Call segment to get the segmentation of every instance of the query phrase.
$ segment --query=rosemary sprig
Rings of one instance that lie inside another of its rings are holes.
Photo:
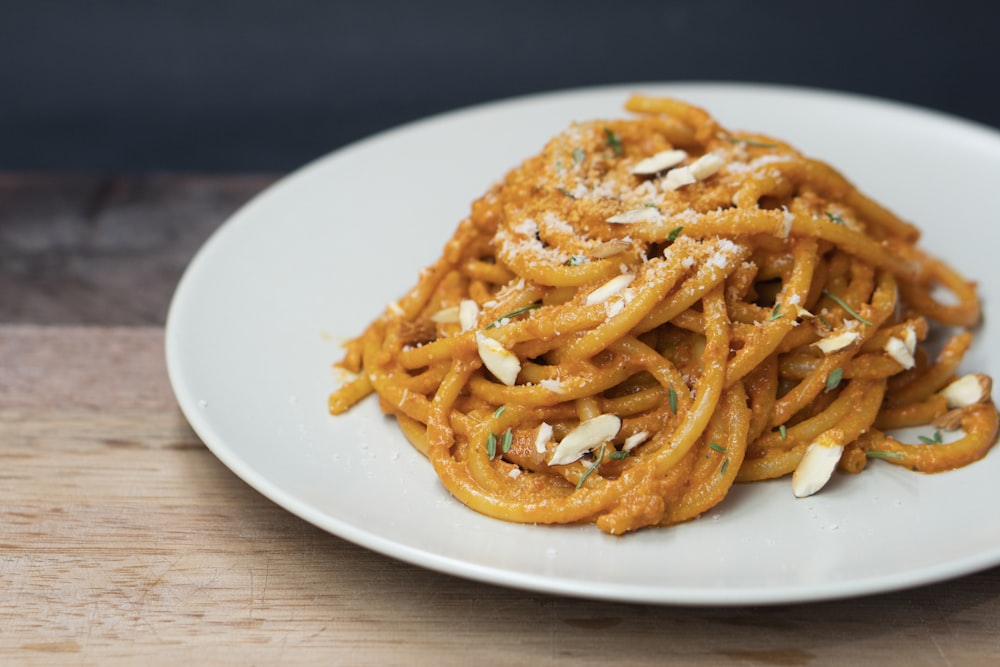
[[[829,291],[824,289],[823,294],[831,299],[847,312],[850,316],[868,326],[873,326],[873,323],[860,315],[844,301],[841,298]]]
[[[505,314],[501,316],[485,327],[485,329],[492,329],[501,324],[503,320],[512,318],[541,307],[541,302],[536,302]]]

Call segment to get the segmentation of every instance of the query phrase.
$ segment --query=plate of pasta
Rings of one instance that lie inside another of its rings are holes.
[[[835,92],[748,84],[652,83],[565,91],[491,103],[420,120],[335,151],[282,179],[227,220],[192,260],[174,295],[165,332],[168,370],[180,407],[205,444],[236,475],[287,510],[344,539],[412,564],[469,579],[548,593],[657,604],[744,605],[812,601],[883,592],[952,578],[1000,564],[1000,527],[976,509],[998,502],[997,412],[990,393],[1000,368],[993,309],[999,295],[992,189],[1000,177],[1000,135],[995,130],[917,107]]]

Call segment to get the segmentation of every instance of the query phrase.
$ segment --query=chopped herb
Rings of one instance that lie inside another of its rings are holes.
[[[843,225],[845,221],[841,217],[829,211],[824,211],[824,213],[829,220],[839,225]]]
[[[645,207],[654,208],[658,208],[658,206],[655,202],[649,201],[645,201],[647,202],[642,202],[642,206]]]
[[[924,444],[942,444],[943,440],[941,431],[935,431],[933,438],[930,438],[922,435],[917,438]]]
[[[496,455],[496,451],[497,445],[496,436],[491,432],[488,436],[486,444],[486,448],[487,456],[491,461],[495,459]]]
[[[826,318],[821,315],[817,315],[817,319],[827,328],[832,330],[832,328],[833,328],[831,324]]]
[[[576,196],[568,190],[564,188],[560,187],[557,187],[556,190],[563,195],[575,200]]]
[[[594,462],[584,473],[580,478],[576,486],[577,489],[581,488],[584,482],[595,469],[602,463],[605,451],[606,445],[602,443],[599,453]]]
[[[683,229],[683,226],[678,226],[670,231],[666,239],[669,244],[675,241]]]
[[[729,458],[727,457],[723,460],[719,473],[721,475],[725,475],[729,465]]]
[[[865,452],[866,457],[871,458],[888,459],[901,460],[904,456],[899,453],[880,450],[869,450]]]
[[[742,144],[747,146],[763,148],[776,148],[777,144],[768,143],[745,139],[737,138],[735,137],[723,136],[719,138],[734,144]]]
[[[566,266],[577,266],[587,261],[586,257],[578,255],[572,255],[565,263]]]
[[[502,437],[501,450],[504,454],[508,453],[512,445],[513,437],[512,431],[509,427],[504,433]]]
[[[572,156],[574,163],[579,164],[585,160],[586,154],[585,150],[579,147],[575,147],[572,153]]]
[[[827,290],[823,290],[823,294],[831,299],[846,311],[850,315],[855,319],[869,326],[873,326],[873,323],[860,315],[838,296],[832,293]]]
[[[843,375],[843,369],[838,367],[833,369],[826,378],[825,389],[828,392],[836,388],[841,382]]]
[[[535,309],[540,308],[542,304],[540,302],[536,302],[529,305],[512,311],[501,316],[485,327],[485,329],[491,329],[501,324],[503,320],[509,319],[520,315]]]
[[[609,454],[609,458],[615,460],[623,460],[628,456],[629,452],[627,451],[614,451]]]
[[[726,448],[714,442],[710,442],[708,447],[713,450],[720,453],[724,453],[727,451]]]
[[[776,302],[768,319],[768,321],[774,321],[783,317],[784,314],[781,311],[781,301]]]
[[[784,424],[780,425],[778,431],[779,431],[779,435],[782,440],[786,439],[787,435],[787,431],[786,427]]]
[[[605,145],[612,148],[615,155],[621,155],[623,151],[620,137],[613,131],[609,128],[605,128],[605,132],[606,138]]]
[[[671,412],[675,414],[677,413],[677,395],[675,391],[671,384],[668,391],[668,401]]]
[[[499,418],[503,413],[506,409],[506,405],[501,405],[501,406],[497,408],[493,415],[494,418]]]

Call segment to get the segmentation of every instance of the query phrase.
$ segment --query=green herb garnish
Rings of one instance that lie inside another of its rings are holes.
[[[485,327],[485,329],[491,329],[500,325],[503,321],[520,315],[535,309],[540,308],[542,304],[540,302],[536,302],[515,310],[501,316]]]
[[[844,220],[839,216],[829,211],[824,211],[824,213],[828,219],[836,224],[840,225],[844,225]]]
[[[827,290],[823,290],[823,294],[831,299],[836,303],[855,319],[869,326],[873,326],[873,323],[860,315],[844,301],[841,298]]]
[[[605,128],[605,132],[606,138],[605,145],[611,148],[615,155],[621,155],[623,151],[620,137],[613,131],[609,128]]]
[[[658,206],[655,202],[649,201],[645,201],[647,202],[642,202],[642,206],[644,207],[653,208],[658,208]]]
[[[683,226],[678,226],[670,231],[666,239],[669,244],[675,241],[683,229]]]
[[[929,438],[922,435],[917,438],[924,444],[943,444],[943,439],[941,431],[935,431],[933,438]]]
[[[826,378],[825,387],[825,391],[828,392],[834,390],[840,383],[843,376],[843,369],[838,367],[832,370]]]
[[[775,304],[769,317],[767,321],[774,321],[783,317],[784,314],[781,311],[781,303],[780,301]]]
[[[729,465],[729,458],[727,457],[723,460],[719,473],[721,475],[725,475]]]
[[[677,414],[677,395],[675,391],[671,384],[668,391],[668,401],[670,409],[673,414]]]
[[[787,435],[787,431],[786,427],[784,424],[780,425],[778,429],[779,433],[779,437],[783,440],[786,439]]]
[[[557,187],[556,190],[560,193],[574,200],[577,198],[573,193],[566,189],[561,187]]]
[[[821,315],[817,315],[817,319],[827,328],[832,330],[832,328],[833,328],[831,324],[826,318]]]
[[[724,140],[734,144],[742,144],[747,146],[763,148],[775,148],[779,145],[775,144],[762,142],[757,141],[726,136],[721,137]]]
[[[629,452],[627,451],[614,451],[608,455],[609,459],[618,460],[623,460],[628,456]]]
[[[501,405],[501,406],[497,408],[493,415],[494,419],[499,418],[503,413],[506,409],[506,405]]]
[[[580,478],[575,489],[579,489],[590,474],[602,463],[605,451],[606,445],[602,443],[599,453],[594,462],[584,473]]]
[[[502,437],[501,446],[501,450],[504,454],[508,453],[512,445],[513,437],[512,431],[509,427],[504,433]]]
[[[491,432],[488,436],[486,444],[486,452],[488,457],[491,461],[495,459],[496,455],[497,443],[496,436]]]
[[[586,158],[586,154],[585,150],[580,147],[575,147],[572,153],[572,156],[574,163],[579,164],[583,162]]]
[[[727,451],[726,448],[714,442],[710,442],[708,446],[713,450],[720,453],[724,453]]]
[[[573,255],[566,261],[564,265],[569,266],[577,266],[587,261],[586,257],[578,255]]]
[[[880,450],[869,450],[865,452],[866,457],[871,458],[886,459],[901,460],[904,456],[899,453]]]

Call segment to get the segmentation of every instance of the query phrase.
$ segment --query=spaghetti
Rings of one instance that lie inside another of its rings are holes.
[[[703,110],[676,100],[637,96],[626,103],[634,118],[574,124],[476,201],[434,264],[423,271],[416,286],[348,344],[342,366],[358,375],[329,397],[330,413],[340,414],[373,392],[454,497],[480,513],[518,523],[593,523],[610,534],[690,520],[722,501],[733,484],[792,475],[795,495],[813,493],[827,481],[834,468],[858,473],[872,457],[926,473],[963,466],[985,456],[997,438],[998,418],[986,375],[955,375],[981,311],[974,287],[944,263],[917,247],[919,231],[862,194],[832,168],[771,137],[727,130]],[[928,424],[937,430],[921,443],[903,444],[886,430]],[[938,333],[949,337],[936,354],[929,352]],[[940,287],[954,295],[948,303],[937,297]]]

